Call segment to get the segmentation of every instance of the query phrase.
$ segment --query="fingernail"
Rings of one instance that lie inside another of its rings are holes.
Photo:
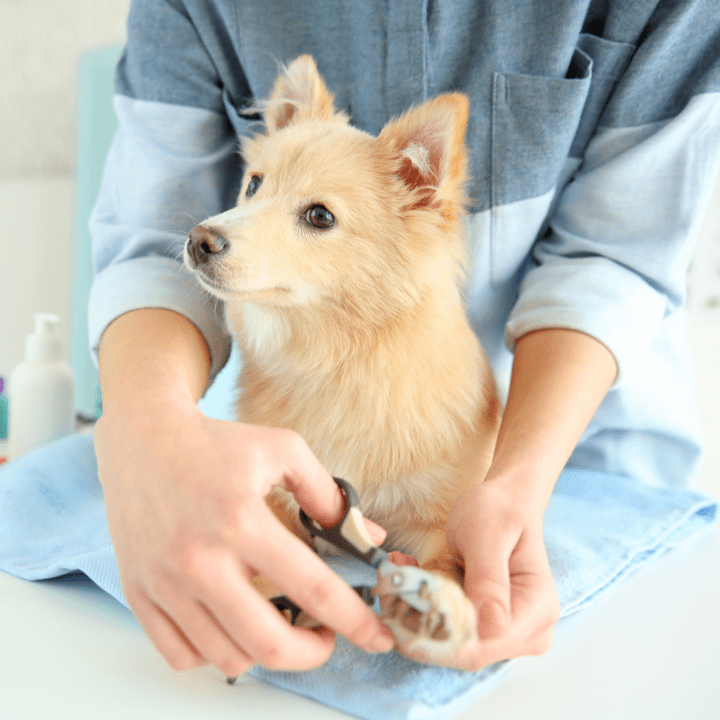
[[[370,651],[377,653],[385,653],[390,651],[395,645],[395,639],[389,631],[383,627],[383,631],[374,638],[370,645]]]
[[[380,526],[364,517],[363,519],[364,523],[370,537],[374,544],[378,546],[382,545],[388,533]]]

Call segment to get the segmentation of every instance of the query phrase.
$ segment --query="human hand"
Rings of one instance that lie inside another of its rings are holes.
[[[185,669],[211,663],[228,676],[238,676],[256,663],[275,669],[301,670],[323,664],[332,652],[335,630],[371,653],[391,649],[394,639],[373,612],[307,545],[284,527],[271,512],[263,499],[274,485],[289,489],[309,515],[331,526],[341,514],[344,500],[338,488],[298,434],[286,431],[207,419],[193,404],[148,402],[131,420],[108,410],[96,424],[95,443],[110,529],[126,600],[154,644],[173,668]],[[294,628],[252,585],[252,577],[261,572],[298,605],[327,626],[316,631]],[[379,526],[368,524],[371,537],[380,545],[385,535]]]
[[[463,493],[455,503],[448,520],[447,536],[450,549],[465,567],[464,590],[477,610],[479,640],[447,663],[464,670],[476,670],[498,661],[523,655],[535,655],[545,653],[551,645],[554,625],[560,614],[560,607],[546,554],[542,532],[542,518],[544,507],[513,492],[511,485],[498,478],[472,487]]]

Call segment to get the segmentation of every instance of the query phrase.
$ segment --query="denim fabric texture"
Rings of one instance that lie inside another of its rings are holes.
[[[375,135],[390,118],[441,92],[460,90],[470,95],[472,106],[468,143],[472,151],[473,211],[538,195],[554,186],[558,175],[551,170],[569,156],[580,157],[597,126],[632,127],[675,117],[695,94],[719,91],[720,69],[715,31],[704,2],[656,2],[606,3],[571,0],[546,4],[523,0],[508,5],[501,2],[398,0],[356,3],[315,0],[297,5],[278,0],[257,3],[234,0],[134,0],[130,16],[128,47],[117,73],[116,92],[133,98],[208,109],[223,114],[227,96],[238,110],[268,96],[280,65],[304,53],[312,53],[340,108],[348,110],[357,126]],[[508,103],[530,127],[504,136],[504,142],[533,162],[538,178],[530,182],[522,167],[506,173],[510,186],[493,192],[486,182],[498,168],[484,150],[490,145],[491,117],[499,100],[502,113],[505,95],[497,87],[516,90]],[[556,160],[547,166],[546,153]],[[544,136],[538,148],[537,132]]]

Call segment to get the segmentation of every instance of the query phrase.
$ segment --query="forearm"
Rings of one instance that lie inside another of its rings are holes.
[[[156,308],[149,308],[130,312],[119,317],[106,329],[101,341],[99,357],[99,370],[104,410],[112,412],[124,409],[135,411],[150,407],[154,401],[197,402],[204,392],[208,378],[210,363],[209,351],[201,334],[189,320],[173,311]]]
[[[584,333],[563,329],[548,329],[527,334],[517,341],[510,390],[492,463],[486,480],[499,479],[514,486],[517,493],[544,508],[557,478],[595,412],[615,379],[617,367],[614,357],[604,345]]]

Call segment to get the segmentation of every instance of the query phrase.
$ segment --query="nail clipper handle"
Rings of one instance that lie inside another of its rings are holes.
[[[356,492],[350,483],[340,478],[333,478],[345,496],[345,510],[340,520],[332,528],[324,528],[311,518],[300,508],[300,520],[311,536],[320,538],[351,555],[360,559],[376,567],[387,557],[387,553],[376,546],[370,537],[364,524],[362,514],[359,508],[359,500]]]

